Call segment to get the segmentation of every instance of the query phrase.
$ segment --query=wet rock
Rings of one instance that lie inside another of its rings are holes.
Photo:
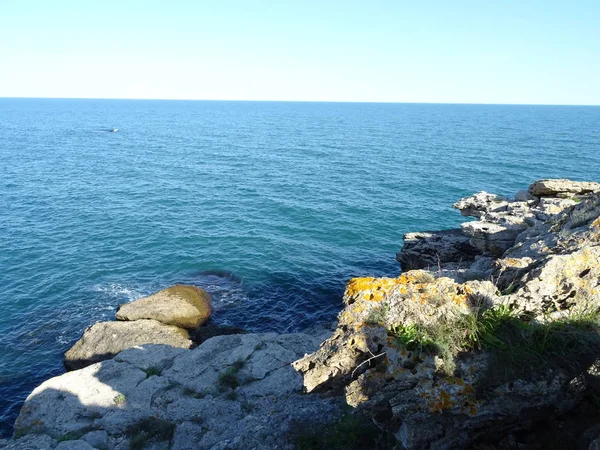
[[[85,441],[81,440],[69,440],[61,442],[56,446],[55,450],[96,450],[95,448]]]
[[[168,325],[172,325],[187,329],[194,329],[205,323],[209,319],[211,312],[211,295],[196,286],[177,285],[161,291],[148,297],[142,298],[126,304],[121,305],[116,315],[117,320],[130,321],[145,319],[153,319]]]
[[[547,196],[556,196],[560,194],[564,194],[577,195],[600,191],[600,183],[592,182],[581,182],[564,179],[547,179],[534,182],[528,189],[531,194],[538,197]]]
[[[153,320],[138,320],[133,322],[102,322],[95,324],[87,329],[80,340],[70,349],[65,354],[64,366],[69,370],[74,370],[104,360],[109,359],[125,349],[145,344],[165,344],[179,348],[190,348],[192,343],[187,332],[180,328]]]

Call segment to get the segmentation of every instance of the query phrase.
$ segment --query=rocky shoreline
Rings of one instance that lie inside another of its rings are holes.
[[[481,192],[458,201],[453,207],[477,220],[465,222],[460,229],[407,234],[397,258],[404,272],[397,278],[356,278],[348,281],[336,329],[318,328],[300,334],[239,334],[211,337],[196,347],[188,335],[210,316],[210,299],[196,288],[179,286],[121,307],[116,321],[93,325],[66,355],[65,366],[75,370],[47,381],[30,393],[17,420],[13,439],[0,441],[0,449],[291,449],[295,448],[500,449],[566,448],[600,450],[600,423],[597,404],[600,386],[600,183],[541,179],[511,198]],[[353,436],[353,443],[335,444],[340,425],[349,421],[355,420],[345,433],[374,426],[390,439],[384,443],[379,436],[365,445]],[[587,419],[573,419],[579,410]],[[329,436],[308,437],[314,431]]]

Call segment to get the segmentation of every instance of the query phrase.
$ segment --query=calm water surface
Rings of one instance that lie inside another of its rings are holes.
[[[600,107],[228,102],[0,99],[0,394],[0,435],[8,436],[24,397],[41,381],[62,372],[62,354],[93,322],[111,319],[118,305],[180,282],[200,285],[215,295],[215,323],[236,325],[253,331],[298,331],[316,322],[335,319],[346,279],[360,275],[397,275],[400,267],[394,260],[405,232],[456,227],[462,219],[450,206],[456,199],[482,189],[509,195],[542,177],[600,180]]]

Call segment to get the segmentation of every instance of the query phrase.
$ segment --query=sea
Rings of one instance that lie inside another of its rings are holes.
[[[56,99],[0,99],[0,436],[9,437],[21,404],[33,388],[48,378],[63,373],[62,355],[93,322],[112,320],[117,306],[178,283],[196,284],[213,294],[215,324],[236,326],[251,331],[295,332],[336,319],[346,281],[356,276],[397,276],[401,270],[395,258],[406,232],[455,228],[464,220],[451,205],[460,198],[482,190],[510,196],[542,177],[600,181],[600,107],[479,105]]]

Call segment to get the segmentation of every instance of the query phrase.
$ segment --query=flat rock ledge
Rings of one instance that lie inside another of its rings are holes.
[[[123,351],[114,358],[48,380],[33,391],[27,399],[15,424],[15,438],[0,444],[0,448],[13,449],[84,449],[124,450],[140,448],[183,450],[222,449],[294,449],[287,437],[291,426],[308,427],[325,419],[333,420],[342,414],[343,398],[304,395],[302,376],[291,367],[291,362],[318,348],[322,338],[303,334],[280,335],[269,333],[212,337],[195,349],[189,350],[163,345],[143,345]]]

